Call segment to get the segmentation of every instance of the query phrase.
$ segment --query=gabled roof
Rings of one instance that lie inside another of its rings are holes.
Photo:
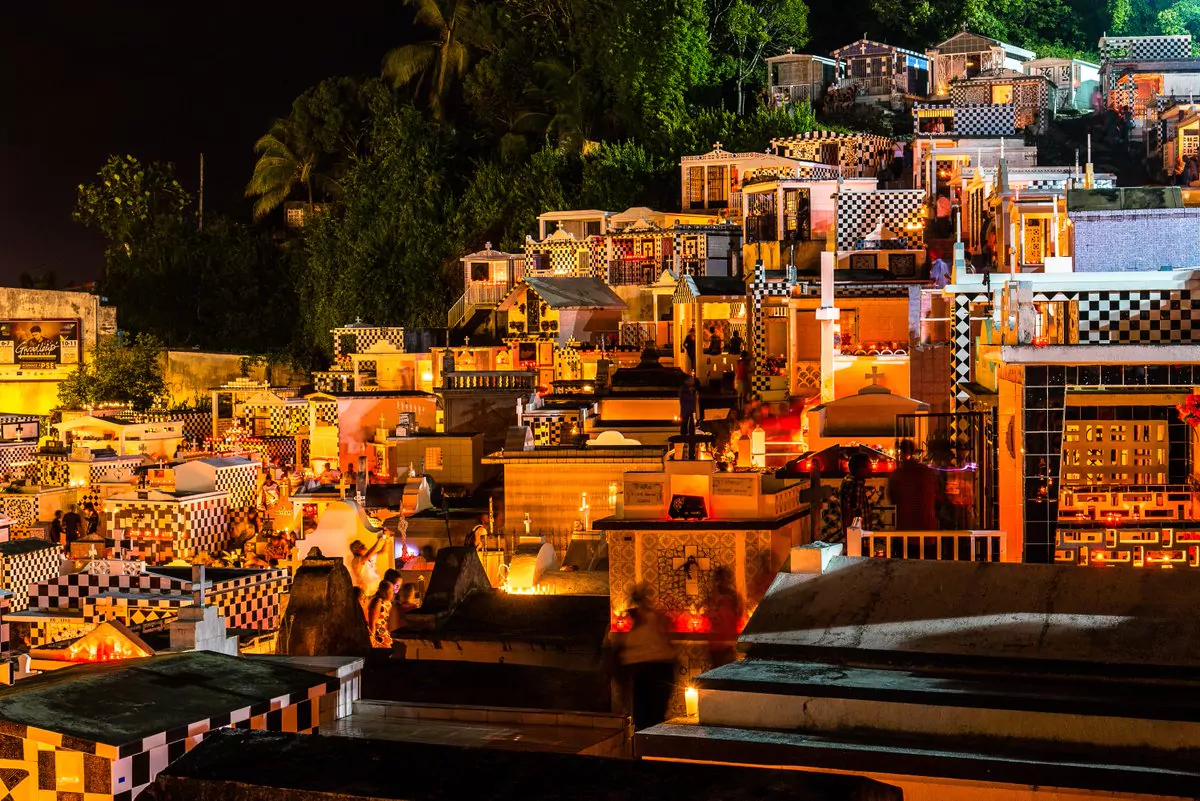
[[[877,55],[895,53],[900,53],[925,60],[929,58],[924,54],[904,48],[863,38],[835,50],[830,54],[839,59],[857,56]]]
[[[980,51],[994,47],[1001,47],[1008,54],[1022,57],[1027,60],[1036,58],[1036,54],[1032,51],[986,36],[963,30],[931,48],[931,50],[937,50],[941,54],[967,53]]]
[[[624,309],[628,306],[603,280],[593,277],[526,277],[523,282],[553,309],[585,308],[590,309]],[[515,303],[519,293],[514,291],[497,308],[501,310],[511,308]]]
[[[679,280],[676,293],[676,298],[682,300],[692,300],[702,297],[737,297],[744,298],[747,292],[745,283],[741,278],[717,276],[696,276],[684,275]]]

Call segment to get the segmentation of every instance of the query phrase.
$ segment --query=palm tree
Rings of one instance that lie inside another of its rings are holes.
[[[286,201],[296,188],[301,187],[306,193],[310,214],[314,203],[314,189],[328,195],[336,195],[339,187],[335,180],[317,168],[321,154],[318,148],[304,137],[295,123],[289,120],[280,119],[275,121],[270,130],[255,143],[254,150],[259,157],[245,192],[245,197],[255,197],[253,216],[256,221],[260,220]]]
[[[428,40],[395,48],[387,53],[383,61],[383,75],[392,81],[397,88],[410,83],[420,75],[428,79],[429,108],[436,119],[444,119],[446,99],[453,84],[465,76],[469,62],[470,48],[480,42],[482,31],[476,17],[473,0],[404,0],[416,8],[414,23],[428,29],[431,35]]]

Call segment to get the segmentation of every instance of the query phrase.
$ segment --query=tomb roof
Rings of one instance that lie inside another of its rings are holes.
[[[158,775],[156,797],[166,801],[184,801],[201,795],[214,801],[231,801],[246,788],[274,788],[270,795],[283,801],[311,801],[336,795],[343,798],[401,799],[419,801],[473,797],[481,794],[480,777],[488,777],[486,796],[497,801],[522,801],[533,798],[549,801],[633,801],[649,797],[663,801],[705,801],[750,799],[804,801],[862,798],[898,801],[901,791],[879,782],[855,776],[826,775],[711,765],[683,765],[653,761],[608,759],[578,755],[444,746],[425,743],[237,731],[218,731]],[[423,769],[406,772],[402,782],[377,768],[394,764],[420,765]],[[348,787],[345,776],[358,777]]]
[[[140,752],[143,739],[193,723],[212,720],[260,703],[266,712],[271,700],[329,684],[321,675],[281,665],[204,651],[194,651],[141,659],[71,667],[23,680],[20,684],[0,690],[0,721],[113,746],[136,744]]]
[[[1086,211],[1091,212],[1175,209],[1184,208],[1182,192],[1179,187],[1124,187],[1120,188],[1082,189],[1070,190],[1066,193],[1068,212]]]
[[[591,277],[538,277],[528,276],[524,279],[526,284],[553,309],[584,308],[613,309],[626,309],[626,304],[601,278]]]
[[[0,556],[6,556],[21,555],[45,550],[56,547],[56,544],[50,542],[45,540],[34,538],[29,539],[11,540],[0,543]]]
[[[823,573],[780,573],[747,625],[740,640],[752,655],[821,661],[854,661],[857,665],[915,663],[986,665],[990,671],[1007,662],[1042,671],[1082,671],[1126,665],[1147,675],[1195,670],[1200,664],[1200,622],[1189,611],[1200,602],[1200,583],[1188,573],[1157,570],[1087,570],[1061,565],[862,559],[836,556]]]

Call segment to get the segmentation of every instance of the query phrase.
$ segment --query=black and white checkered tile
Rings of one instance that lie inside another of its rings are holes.
[[[894,139],[887,137],[863,133],[849,134],[826,130],[816,130],[790,137],[772,140],[771,144],[782,156],[807,161],[824,162],[825,145],[836,144],[838,164],[844,171],[844,177],[871,177],[877,175],[882,168],[890,164]]]
[[[1200,305],[1188,290],[1175,291],[1129,291],[1102,293],[1083,293],[1078,295],[1079,333],[1080,344],[1174,344],[1194,342],[1192,321]]]
[[[923,231],[919,229],[908,229],[906,225],[922,223],[921,212],[925,198],[924,192],[918,189],[908,190],[882,190],[871,192],[842,191],[836,195],[837,233],[837,247],[839,251],[857,250],[860,242],[880,224],[908,248],[923,248]]]
[[[31,587],[59,575],[62,564],[62,548],[58,545],[42,541],[27,540],[19,542],[0,543],[0,587],[11,592],[10,609],[14,612],[22,611],[28,607]]]
[[[37,608],[83,609],[88,599],[110,593],[137,594],[146,596],[178,594],[191,591],[188,582],[148,572],[129,574],[94,574],[86,571],[53,577],[30,587],[30,607]]]
[[[25,442],[0,443],[0,473],[11,473],[17,465],[32,462],[36,451],[37,443],[33,441]]]
[[[1100,42],[1100,53],[1102,61],[1147,61],[1187,59],[1191,57],[1191,34],[1176,35],[1113,37],[1104,37]]]
[[[228,494],[228,508],[233,509],[246,508],[257,505],[258,497],[258,476],[262,466],[260,462],[248,462],[244,464],[229,466],[218,467],[215,476],[215,490]]]
[[[353,326],[333,329],[334,357],[337,360],[347,357],[352,353],[362,353],[378,342],[385,341],[403,352],[404,346],[404,329],[397,327],[382,327],[378,326],[364,327]]]
[[[1016,120],[1015,109],[1012,104],[964,104],[954,108],[954,132],[959,135],[968,136],[1010,136],[1016,134]]]

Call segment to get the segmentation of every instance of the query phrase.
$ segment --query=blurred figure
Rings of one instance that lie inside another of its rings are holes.
[[[632,621],[632,628],[617,640],[617,664],[631,690],[632,698],[631,709],[635,731],[655,725],[665,720],[674,684],[676,662],[674,650],[668,638],[666,622],[654,607],[649,595],[649,589],[645,584],[636,586],[631,596],[632,607],[627,612]]]
[[[736,660],[736,641],[744,611],[744,604],[736,588],[732,571],[726,566],[720,566],[713,573],[713,586],[708,598],[706,606],[713,637],[709,642],[710,656],[710,665],[714,668]]]
[[[900,445],[900,464],[890,477],[888,483],[888,497],[897,509],[897,529],[903,531],[938,531],[937,506],[940,481],[936,471],[915,458],[915,446],[911,440],[903,440]]]
[[[845,542],[845,532],[853,523],[856,518],[861,518],[863,529],[869,529],[871,525],[871,510],[867,492],[866,482],[870,475],[870,460],[865,453],[855,453],[849,460],[847,473],[842,482],[839,492],[839,497],[842,515],[842,532],[839,541]]]
[[[374,595],[380,581],[376,560],[383,547],[391,539],[386,535],[380,535],[373,546],[369,550],[361,540],[356,540],[349,545],[352,556],[350,567],[350,571],[354,585],[361,587],[368,597]]]

